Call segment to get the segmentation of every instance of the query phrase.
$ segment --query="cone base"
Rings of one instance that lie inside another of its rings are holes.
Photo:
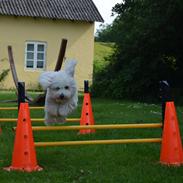
[[[169,163],[160,161],[161,166],[162,165],[169,166],[178,167],[183,165],[183,162],[181,162]]]
[[[42,171],[43,169],[43,168],[37,165],[38,166],[32,167],[27,167],[23,168],[25,167],[20,168],[22,167],[17,167],[11,166],[3,168],[4,170],[9,171],[16,171],[29,172],[38,171]]]

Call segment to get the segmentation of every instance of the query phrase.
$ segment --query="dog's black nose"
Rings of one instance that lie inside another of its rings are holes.
[[[64,99],[64,95],[63,92],[60,96],[60,99]]]

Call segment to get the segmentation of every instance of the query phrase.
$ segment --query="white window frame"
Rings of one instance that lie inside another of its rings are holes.
[[[34,41],[26,41],[25,46],[25,56],[24,69],[30,71],[41,71],[46,69],[46,58],[47,44],[46,42]],[[28,52],[27,48],[28,44],[32,44],[34,45],[33,58],[33,68],[27,67],[27,52]],[[37,56],[39,52],[38,49],[38,45],[44,45],[44,51],[40,53],[44,53],[43,66],[43,68],[37,68],[37,63],[38,61]]]

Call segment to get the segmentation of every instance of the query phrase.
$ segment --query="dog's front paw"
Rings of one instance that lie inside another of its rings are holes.
[[[62,123],[62,124],[66,122],[66,118],[62,116],[60,116],[56,118],[56,123]]]
[[[49,118],[45,119],[45,122],[44,122],[46,126],[50,126],[54,125],[58,123],[62,123],[62,124],[66,122],[66,118],[62,116],[57,117]]]
[[[47,126],[51,126],[55,124],[55,119],[45,119],[44,124]]]

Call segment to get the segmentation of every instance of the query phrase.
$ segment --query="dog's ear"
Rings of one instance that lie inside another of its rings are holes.
[[[46,90],[51,84],[56,74],[56,72],[52,71],[46,71],[48,72],[44,72],[40,75],[39,82],[43,89]]]
[[[67,61],[65,65],[64,70],[69,76],[73,77],[74,75],[75,67],[77,63],[77,61],[75,60],[70,60],[68,61]]]

